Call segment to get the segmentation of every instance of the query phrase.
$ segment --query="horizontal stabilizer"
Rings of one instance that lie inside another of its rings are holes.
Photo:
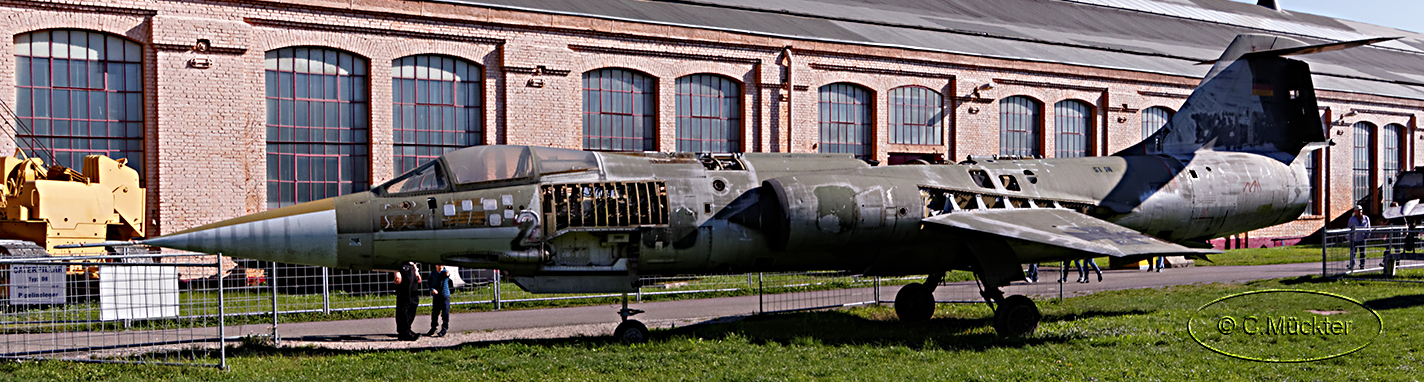
[[[1120,257],[1162,256],[1217,254],[1223,251],[1212,249],[1195,249],[1164,241],[1112,223],[1070,210],[1062,209],[1003,209],[947,213],[925,219],[921,222],[1020,240],[1061,247],[1105,256]]]
[[[1403,205],[1398,205],[1387,207],[1382,211],[1382,215],[1387,219],[1393,219],[1403,217],[1410,217],[1424,215],[1424,205],[1421,205],[1420,200],[1416,199],[1405,202]]]

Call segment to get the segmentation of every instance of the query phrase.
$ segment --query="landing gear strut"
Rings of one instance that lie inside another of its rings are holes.
[[[642,343],[648,340],[650,333],[646,325],[636,320],[630,320],[629,317],[645,312],[637,309],[630,309],[628,306],[628,293],[622,293],[622,309],[618,310],[622,321],[616,328],[614,332],[614,337],[624,343]]]
[[[1033,301],[1028,297],[1021,295],[1004,296],[1003,292],[993,286],[988,286],[981,294],[994,308],[993,326],[998,334],[1004,337],[1019,337],[1033,332],[1037,327],[1042,316]]]
[[[943,273],[931,273],[924,284],[912,283],[904,286],[897,292],[894,305],[897,315],[902,322],[915,323],[921,323],[929,321],[932,317],[935,309],[935,303],[933,292],[938,285],[943,279]]]

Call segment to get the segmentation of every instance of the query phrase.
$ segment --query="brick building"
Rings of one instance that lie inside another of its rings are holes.
[[[1405,36],[1378,46],[1305,56],[1314,68],[1322,116],[1336,145],[1311,157],[1320,185],[1308,213],[1296,222],[1249,233],[1251,246],[1308,236],[1358,202],[1377,211],[1393,173],[1419,164],[1415,115],[1424,103],[1424,35],[1226,0],[969,0],[880,2],[775,0],[400,1],[388,0],[0,0],[0,52],[0,98],[23,123],[10,125],[1,148],[13,152],[15,143],[53,153],[63,165],[92,152],[127,158],[140,170],[149,194],[150,233],[164,233],[278,206],[364,189],[449,149],[478,144],[522,144],[605,150],[792,152],[843,152],[892,164],[915,159],[960,160],[969,155],[1019,154],[1049,157],[1107,155],[1135,143],[1169,119],[1208,68],[1197,62],[1213,59],[1239,33],[1278,34],[1314,43],[1382,36]]]

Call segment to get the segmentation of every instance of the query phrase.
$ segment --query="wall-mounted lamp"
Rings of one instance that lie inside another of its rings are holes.
[[[1356,116],[1358,113],[1354,110],[1352,110],[1343,114],[1342,114],[1340,118],[1333,123],[1339,125],[1343,125],[1345,124],[1344,120],[1348,117]]]
[[[545,81],[540,78],[532,78],[527,81],[526,86],[536,88],[541,88],[545,86]]]
[[[212,67],[212,60],[205,58],[193,58],[188,61],[187,64],[188,67],[198,69],[207,69]]]
[[[981,85],[974,88],[971,94],[972,98],[981,98],[980,91],[986,91],[994,89],[994,85],[991,83],[987,83],[982,85]]]

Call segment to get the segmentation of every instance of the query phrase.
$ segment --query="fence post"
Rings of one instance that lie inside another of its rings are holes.
[[[758,303],[759,313],[765,314],[764,301],[763,274],[758,272],[757,277]]]
[[[501,310],[501,273],[499,270],[495,270],[494,274],[493,291],[493,302],[495,310]]]
[[[880,296],[881,280],[880,276],[874,276],[874,290],[873,297],[874,295],[875,304],[880,304],[881,298]]]
[[[323,309],[323,314],[330,314],[330,292],[329,271],[329,267],[322,267],[322,287]]]
[[[224,278],[222,266],[223,262],[221,252],[216,257],[217,283],[218,281],[218,333],[220,349],[220,357],[219,368],[223,370],[227,370],[226,357],[225,314]]]
[[[273,344],[275,344],[279,341],[277,325],[278,325],[278,304],[277,297],[278,293],[277,284],[277,262],[271,262],[271,275],[268,279],[270,280],[271,306],[272,310],[271,333]]]
[[[1328,230],[1322,228],[1322,250],[1321,254],[1322,258],[1322,277],[1328,277],[1328,247],[1330,244],[1329,240],[1330,236]]]

